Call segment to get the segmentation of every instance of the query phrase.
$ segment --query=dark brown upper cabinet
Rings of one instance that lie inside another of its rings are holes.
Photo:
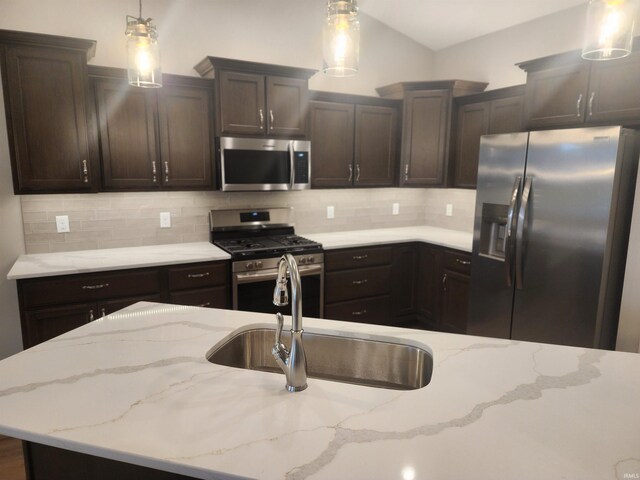
[[[69,192],[91,192],[97,190],[99,183],[96,152],[90,145],[87,111],[88,99],[87,70],[87,60],[94,56],[96,41],[39,34],[0,30],[0,59],[14,187],[15,194]]]
[[[312,184],[313,188],[360,187],[381,187],[394,185],[397,160],[398,128],[398,112],[399,102],[370,97],[323,92],[313,92],[309,110],[310,135],[312,152]]]
[[[456,101],[456,114],[454,140],[455,146],[452,165],[452,186],[458,188],[476,188],[480,141],[482,135],[488,134],[509,133],[521,131],[522,127],[524,92],[525,86],[521,85],[460,97]]]
[[[249,62],[216,57],[205,57],[195,68],[202,77],[216,79],[216,103],[215,107],[216,115],[217,135],[260,136],[296,138],[307,138],[308,80],[317,70]]]
[[[102,164],[102,175],[103,189],[108,190],[199,189],[213,188],[212,157],[213,125],[212,82],[196,78],[164,75],[162,89],[145,89],[128,86],[124,70],[101,67],[89,67],[90,76],[98,128],[98,139]]]
[[[446,80],[429,82],[402,82],[378,88],[378,92],[382,97],[389,98],[403,99],[403,112],[401,153],[399,165],[399,186],[421,187],[426,186],[446,186],[447,182],[448,164],[453,98],[482,91],[487,87],[486,83],[457,80]]]
[[[525,124],[527,128],[536,129],[570,126],[618,124],[633,125],[640,125],[640,91],[637,87],[636,79],[640,78],[640,41],[636,39],[633,53],[627,57],[610,61],[594,62],[581,59],[579,51],[575,51],[538,59],[518,64],[518,66],[527,72],[527,80],[525,98]]]

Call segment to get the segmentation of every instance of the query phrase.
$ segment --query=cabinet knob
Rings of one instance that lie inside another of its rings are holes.
[[[584,94],[580,93],[577,100],[576,109],[576,113],[577,117],[581,117],[581,105],[583,97],[583,95]]]
[[[446,285],[447,279],[447,275],[446,272],[443,276],[442,280],[443,290],[445,291],[447,290]]]
[[[87,160],[83,158],[82,163],[83,181],[84,183],[88,183],[88,169]]]
[[[362,316],[367,314],[367,310],[365,308],[364,310],[358,311],[356,311],[352,312],[352,315],[355,316]]]
[[[407,181],[409,180],[409,164],[407,164],[405,165],[404,180]]]
[[[273,111],[271,108],[269,111],[270,118],[270,122],[271,128],[272,130],[274,126],[274,116]]]
[[[349,167],[349,177],[348,181],[351,182],[352,182],[353,178],[353,168],[352,164],[349,164],[348,169]]]
[[[92,308],[89,312],[88,317],[88,321],[91,322],[95,320],[93,309]]]
[[[102,308],[101,309],[101,318],[103,318],[107,316],[106,311],[104,307]]]
[[[157,169],[156,162],[155,160],[151,162],[152,164],[152,168],[153,182],[156,183],[157,181]]]
[[[359,164],[356,164],[356,181],[357,183],[360,179],[360,168]]]
[[[588,114],[590,117],[593,116],[593,104],[596,93],[595,92],[595,91],[591,93],[588,104]]]
[[[164,162],[165,174],[165,182],[169,182],[169,166],[168,161],[166,161]]]
[[[258,112],[259,116],[260,125],[260,129],[263,130],[264,128],[264,115],[263,110],[261,107]]]

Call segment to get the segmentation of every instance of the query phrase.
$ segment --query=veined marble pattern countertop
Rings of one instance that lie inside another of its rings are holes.
[[[395,337],[425,344],[434,354],[434,369],[431,384],[415,391],[395,391],[310,379],[308,390],[294,394],[284,391],[284,375],[216,366],[205,360],[206,351],[233,330],[247,324],[276,322],[271,315],[144,303],[139,303],[0,362],[0,434],[200,478],[321,479],[571,479],[635,479],[640,472],[640,355],[313,319],[305,319],[305,328]]]
[[[303,236],[321,243],[326,250],[335,249],[407,242],[422,242],[451,248],[468,252],[472,252],[473,233],[428,226],[415,226],[408,227],[377,229],[324,233],[300,234]]]
[[[131,247],[54,253],[20,255],[6,277],[10,280],[136,268],[231,259],[230,255],[208,242]],[[326,233],[305,234],[301,235],[321,243],[326,250],[332,249],[409,242],[424,242],[470,252],[472,247],[472,233],[425,226],[407,227]]]
[[[213,261],[230,259],[230,255],[219,248],[208,242],[189,243],[104,249],[54,253],[20,255],[7,276],[9,280],[94,272],[113,270]]]

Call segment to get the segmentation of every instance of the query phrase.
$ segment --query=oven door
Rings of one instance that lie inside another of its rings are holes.
[[[310,141],[251,138],[219,137],[220,182],[222,191],[300,190],[310,188]]]
[[[265,313],[273,313],[280,312],[286,315],[291,315],[291,304],[285,307],[277,307],[272,303],[277,273],[277,269],[270,269],[254,272],[241,272],[233,274],[233,309],[238,310]],[[298,269],[301,277],[302,291],[303,316],[307,317],[322,318],[323,313],[324,279],[324,270],[323,265],[312,265],[308,266],[299,266]],[[293,297],[291,293],[290,282],[288,284],[290,303]]]

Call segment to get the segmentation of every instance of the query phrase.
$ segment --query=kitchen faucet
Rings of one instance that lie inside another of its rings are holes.
[[[302,292],[300,276],[295,258],[290,254],[284,254],[278,262],[278,270],[272,303],[277,306],[285,306],[289,304],[287,285],[287,268],[290,276],[293,300],[292,311],[291,346],[290,352],[281,341],[281,337],[284,321],[282,314],[278,312],[276,316],[278,324],[275,343],[272,349],[272,353],[276,361],[286,376],[286,389],[291,392],[301,391],[307,388],[307,364],[302,337],[303,333],[302,324]]]

